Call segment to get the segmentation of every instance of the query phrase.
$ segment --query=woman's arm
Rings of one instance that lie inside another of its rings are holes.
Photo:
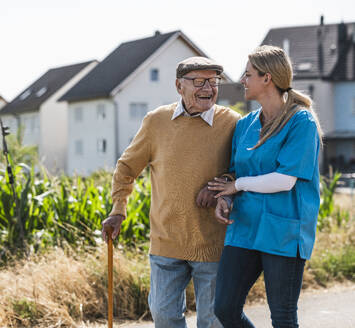
[[[257,176],[243,177],[239,178],[235,180],[235,184],[236,190],[241,191],[249,191],[263,193],[274,193],[283,191],[287,191],[291,190],[297,181],[297,177],[292,176],[283,174],[276,172],[271,173]]]
[[[228,182],[223,181],[217,178],[215,182],[209,182],[208,185],[210,190],[221,191],[214,197],[219,197],[225,195],[230,195],[234,194],[239,191],[249,191],[261,193],[274,193],[283,191],[287,191],[291,190],[297,181],[297,177],[292,176],[283,174],[276,172],[271,173],[257,176],[242,177],[235,180],[236,181]]]

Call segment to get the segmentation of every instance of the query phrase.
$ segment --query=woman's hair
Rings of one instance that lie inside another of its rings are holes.
[[[262,145],[269,138],[280,131],[295,113],[302,109],[306,109],[311,112],[316,123],[318,132],[321,141],[322,143],[322,132],[317,115],[312,108],[312,100],[306,95],[301,92],[291,88],[291,84],[293,76],[292,65],[290,59],[282,48],[274,46],[266,45],[259,47],[248,56],[250,64],[258,71],[259,77],[269,73],[273,82],[280,94],[285,100],[285,102],[280,115],[268,122],[262,127],[259,140],[255,146],[250,149],[254,149]]]

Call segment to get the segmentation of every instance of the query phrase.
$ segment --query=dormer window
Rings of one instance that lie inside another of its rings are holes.
[[[309,62],[303,62],[305,63],[301,63],[297,65],[297,70],[300,71],[310,71],[312,67],[312,64]]]
[[[24,100],[31,94],[31,90],[30,89],[26,90],[22,95],[21,93],[20,100]]]
[[[331,54],[335,54],[336,52],[337,47],[335,46],[337,45],[333,44],[330,46],[330,52]]]
[[[46,94],[47,88],[48,87],[42,87],[41,89],[37,91],[36,95],[37,97],[41,97],[45,92]]]

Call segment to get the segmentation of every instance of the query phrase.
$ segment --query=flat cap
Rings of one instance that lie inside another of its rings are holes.
[[[205,57],[201,57],[198,56],[194,57],[190,57],[184,60],[179,63],[178,64],[176,71],[176,77],[179,78],[183,77],[186,74],[191,71],[198,70],[214,70],[218,73],[216,74],[221,74],[223,71],[223,67],[215,62],[214,60]]]

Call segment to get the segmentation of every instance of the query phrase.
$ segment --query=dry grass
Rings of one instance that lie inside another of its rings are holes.
[[[106,294],[107,278],[107,267],[104,252],[100,251],[92,255],[81,256],[77,258],[67,255],[61,250],[56,250],[41,258],[31,258],[5,270],[0,271],[0,327],[76,327],[76,322],[84,320],[95,320],[106,317],[107,301]],[[116,251],[114,261],[115,297],[114,301],[117,312],[115,316],[131,319],[137,319],[137,310],[148,313],[146,302],[149,286],[146,273],[147,263],[135,263],[124,258],[120,253]]]
[[[349,211],[353,218],[355,214],[355,192],[354,190],[354,195],[342,193],[335,193],[334,196],[334,201],[336,205],[337,206],[338,206],[343,210]]]

